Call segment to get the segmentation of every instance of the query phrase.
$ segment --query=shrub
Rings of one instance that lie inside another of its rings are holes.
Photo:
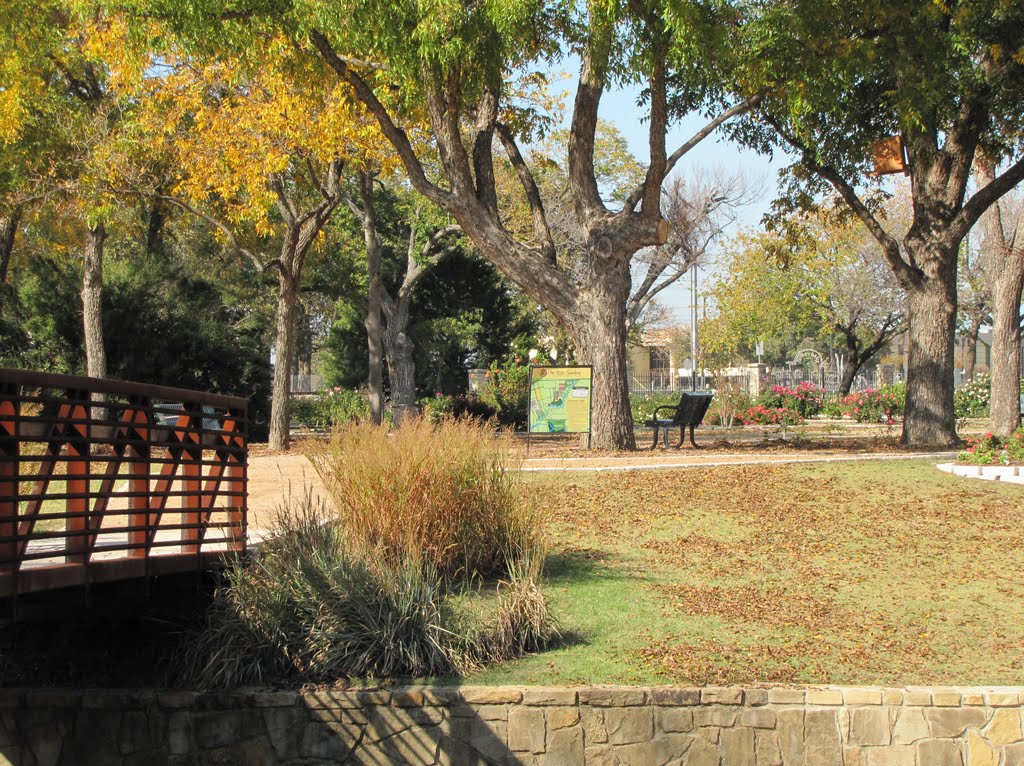
[[[954,391],[954,411],[956,419],[971,418],[979,418],[988,417],[991,394],[991,379],[986,373],[980,373],[975,376],[974,380],[966,383]]]
[[[760,394],[757,399],[757,404],[769,409],[776,409],[783,408],[797,412],[803,418],[809,418],[815,416],[820,411],[826,394],[824,390],[807,381],[792,388],[781,386],[774,386]]]
[[[310,428],[323,429],[369,417],[369,403],[363,395],[356,391],[335,386],[324,390],[315,397],[293,397],[290,403],[290,417],[302,425]]]
[[[452,416],[454,397],[437,392],[433,397],[426,397],[420,400],[423,416],[427,421],[435,425],[439,423],[446,417]]]
[[[311,457],[329,492],[351,540],[393,565],[411,558],[428,562],[445,580],[507,574],[506,565],[541,546],[539,505],[520,491],[517,466],[510,453],[509,438],[474,420],[445,420],[438,429],[419,418],[388,434],[364,422],[336,432],[327,446]]]
[[[470,418],[486,421],[498,419],[498,410],[476,394],[453,396],[444,395],[439,392],[433,397],[428,397],[421,400],[424,417],[433,424],[438,424],[446,417],[452,417],[457,419]]]
[[[743,413],[740,418],[745,424],[758,425],[799,425],[804,421],[799,412],[783,407],[772,408],[757,404]]]
[[[830,395],[825,398],[819,414],[829,418],[841,418],[846,414],[843,402],[843,397],[836,395]]]
[[[902,416],[905,410],[906,390],[906,384],[902,382],[890,384],[884,384],[877,389],[880,394],[891,395],[890,399],[894,405],[892,411],[894,415]]]
[[[510,357],[502,363],[492,362],[487,373],[489,384],[487,397],[498,412],[499,421],[504,425],[521,430],[527,426],[529,365],[523,363],[521,357]]]
[[[978,439],[967,438],[967,449],[957,454],[957,461],[983,465],[997,464],[1004,465],[1024,463],[1024,425],[1015,431],[1004,441],[990,432],[986,433]]]
[[[866,422],[873,423],[884,422],[891,425],[902,413],[902,407],[895,392],[870,389],[850,394],[842,399],[843,413],[851,417],[857,422]]]
[[[716,389],[714,398],[704,419],[705,424],[719,424],[729,427],[746,411],[754,405],[750,396],[735,383],[725,382]]]
[[[661,406],[676,406],[679,402],[681,395],[677,392],[662,392],[658,393],[633,393],[629,395],[632,418],[634,423],[642,425],[647,420],[653,417],[654,410]],[[669,413],[663,413],[666,417]]]
[[[364,423],[336,432],[332,443],[313,459],[337,505],[333,510],[310,496],[280,512],[274,533],[250,561],[235,563],[216,592],[206,628],[190,643],[183,660],[184,673],[191,682],[206,686],[258,684],[288,679],[323,681],[343,677],[379,678],[457,674],[544,647],[557,632],[538,584],[543,553],[539,507],[521,488],[504,439],[479,422],[445,420],[436,428],[419,419],[406,422],[390,435]],[[496,586],[483,591],[480,576],[498,575]]]

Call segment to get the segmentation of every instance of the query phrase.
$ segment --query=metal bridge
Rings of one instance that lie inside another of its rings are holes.
[[[19,597],[53,590],[213,568],[246,551],[247,403],[245,399],[121,381],[0,369],[0,598],[12,603]]]

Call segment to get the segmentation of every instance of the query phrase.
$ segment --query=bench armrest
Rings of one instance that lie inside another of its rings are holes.
[[[664,410],[669,410],[675,413],[678,411],[678,407],[674,405],[663,405],[656,408],[653,412],[651,418],[653,419],[657,419],[659,411]]]

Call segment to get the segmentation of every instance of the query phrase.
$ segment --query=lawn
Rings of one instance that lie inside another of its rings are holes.
[[[476,683],[543,684],[601,683],[748,684],[762,682],[861,684],[1020,684],[1024,682],[1024,497],[1020,487],[953,478],[937,471],[929,460],[776,466],[766,465],[689,470],[550,475],[530,480],[529,490],[550,496],[552,545],[546,568],[546,588],[564,633],[563,646],[474,676]]]

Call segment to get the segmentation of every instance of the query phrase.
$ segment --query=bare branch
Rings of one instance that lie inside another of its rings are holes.
[[[660,184],[680,159],[719,127],[733,118],[749,111],[758,105],[762,99],[762,95],[758,94],[734,106],[717,116],[672,153],[665,161],[664,170],[658,183]],[[648,184],[646,180],[626,198],[623,210],[633,210],[643,197]]]

